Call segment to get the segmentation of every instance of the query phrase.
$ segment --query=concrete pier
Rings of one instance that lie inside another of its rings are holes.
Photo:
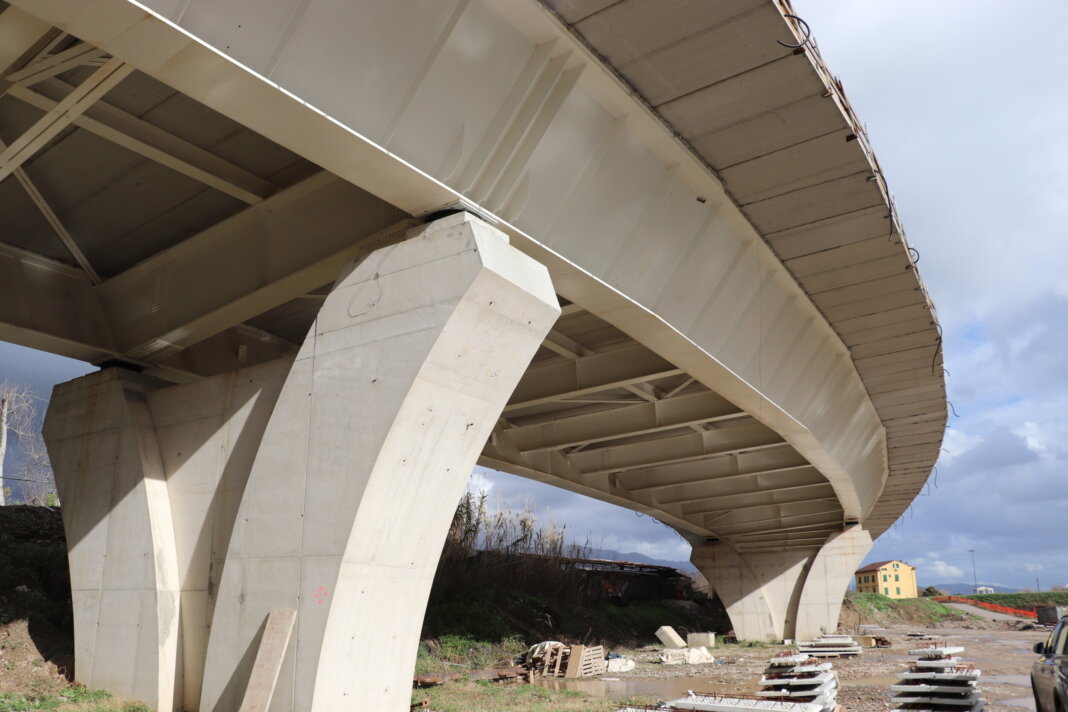
[[[560,313],[546,268],[512,248],[497,230],[463,213],[435,222],[404,242],[380,250],[343,271],[295,359],[275,361],[185,385],[170,385],[120,369],[108,369],[59,387],[48,412],[46,434],[65,508],[75,598],[78,680],[121,696],[151,701],[156,710],[235,710],[239,708],[266,617],[275,608],[298,609],[296,628],[274,698],[277,709],[328,710],[356,701],[384,710],[405,707],[423,611],[453,507],[490,432],[536,349]]]

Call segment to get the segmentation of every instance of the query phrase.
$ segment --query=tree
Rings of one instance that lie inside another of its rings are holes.
[[[0,507],[7,504],[11,488],[3,486],[5,477],[11,482],[19,482],[24,501],[39,503],[56,502],[54,478],[41,431],[41,416],[38,404],[43,400],[26,384],[15,384],[5,381],[0,387]],[[12,439],[17,443],[19,456],[12,472],[5,472],[5,461],[9,443]]]
[[[934,586],[928,586],[922,591],[921,596],[924,597],[938,597],[947,595],[946,593]]]

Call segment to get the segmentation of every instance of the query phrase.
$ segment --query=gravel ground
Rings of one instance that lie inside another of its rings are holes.
[[[981,686],[991,712],[1020,712],[1034,708],[1029,683],[1030,666],[1036,657],[1031,651],[1032,646],[1046,637],[1046,630],[1014,630],[1005,622],[984,621],[953,628],[888,627],[882,634],[894,643],[889,649],[866,649],[859,658],[831,659],[840,681],[839,703],[849,712],[881,712],[891,709],[889,686],[895,683],[909,661],[908,650],[931,643],[907,641],[906,632],[924,632],[942,635],[946,644],[963,646],[965,650],[961,657],[982,670]],[[664,666],[657,661],[658,648],[649,648],[625,652],[637,660],[636,670],[597,680],[580,680],[555,683],[565,689],[577,689],[599,696],[622,698],[635,694],[655,695],[665,700],[681,696],[689,689],[727,694],[752,694],[769,657],[788,648],[781,646],[751,647],[725,646],[714,649],[716,664]]]

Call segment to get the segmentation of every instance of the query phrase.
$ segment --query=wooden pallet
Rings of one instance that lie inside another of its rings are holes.
[[[570,647],[570,654],[565,676],[567,678],[589,677],[604,674],[607,668],[607,664],[605,660],[603,646],[588,646],[576,645]]]

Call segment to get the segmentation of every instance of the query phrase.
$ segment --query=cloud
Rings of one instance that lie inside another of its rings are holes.
[[[926,562],[917,567],[920,571],[920,575],[925,581],[930,580],[934,580],[941,583],[953,583],[964,576],[964,571],[959,567],[952,565],[940,560]]]

